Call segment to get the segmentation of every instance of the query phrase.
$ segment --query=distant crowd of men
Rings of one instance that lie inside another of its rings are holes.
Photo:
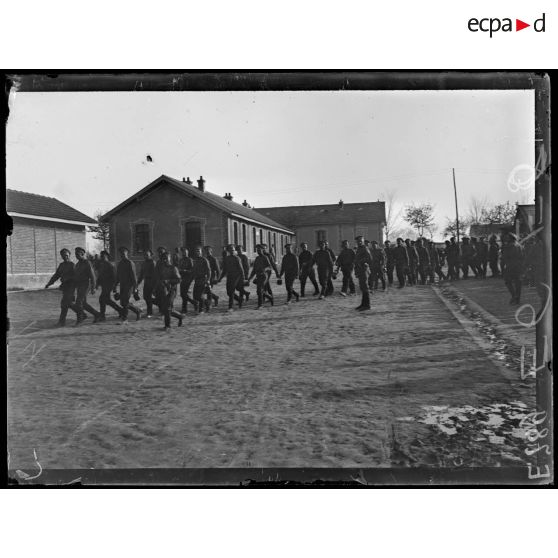
[[[357,311],[370,310],[370,293],[381,288],[385,290],[394,284],[394,273],[400,289],[409,286],[433,284],[437,281],[468,279],[470,270],[475,277],[486,279],[488,267],[493,277],[502,275],[512,296],[510,304],[519,304],[522,282],[532,274],[532,284],[538,284],[534,276],[542,273],[542,245],[535,236],[524,249],[513,233],[502,237],[502,247],[493,236],[487,244],[484,239],[466,238],[459,244],[454,237],[445,242],[445,249],[438,249],[433,242],[423,238],[416,240],[398,238],[394,246],[388,239],[382,247],[377,241],[370,242],[361,236],[355,238],[356,246],[352,248],[348,240],[343,241],[340,253],[336,256],[326,240],[321,241],[317,250],[312,253],[304,242],[296,255],[287,243],[279,268],[273,253],[265,243],[256,246],[257,255],[251,265],[243,247],[231,244],[226,247],[220,263],[213,254],[212,246],[196,247],[191,255],[186,248],[176,248],[173,254],[164,247],[157,248],[157,261],[151,251],[147,250],[138,275],[126,247],[119,248],[120,261],[114,266],[107,251],[90,260],[81,246],[75,249],[76,263],[70,262],[70,250],[60,250],[62,261],[45,288],[60,280],[62,295],[58,326],[65,326],[69,309],[76,313],[76,325],[80,325],[91,313],[95,323],[105,321],[107,306],[119,313],[121,324],[127,324],[130,311],[140,320],[143,311],[134,303],[140,300],[139,288],[142,283],[147,318],[153,317],[155,305],[164,318],[164,329],[169,332],[172,316],[181,324],[190,304],[196,313],[207,312],[220,301],[212,288],[225,278],[229,312],[236,306],[241,309],[251,296],[247,288],[252,284],[256,286],[257,310],[267,302],[274,304],[271,278],[274,273],[280,285],[284,281],[288,304],[305,296],[308,280],[314,289],[312,295],[321,300],[334,294],[333,280],[342,275],[341,296],[356,295],[356,282],[362,297]],[[87,302],[88,294],[94,295],[100,288],[99,311]],[[174,304],[178,294],[182,300],[179,313]],[[295,281],[299,281],[300,293],[295,290]]]

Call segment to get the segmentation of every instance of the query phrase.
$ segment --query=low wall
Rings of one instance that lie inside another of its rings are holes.
[[[52,275],[52,273],[45,273],[43,274],[40,273],[36,274],[7,274],[7,290],[12,290],[19,289],[28,290],[44,288],[44,287]],[[59,281],[54,286],[50,287],[55,290],[59,284]]]

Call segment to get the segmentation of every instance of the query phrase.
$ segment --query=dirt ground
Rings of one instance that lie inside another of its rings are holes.
[[[10,470],[34,467],[34,450],[42,468],[259,467],[344,467],[491,466],[524,464],[525,435],[520,421],[534,406],[534,380],[520,380],[518,363],[493,353],[481,339],[483,333],[464,329],[459,317],[460,307],[435,288],[423,286],[374,293],[371,312],[355,312],[360,298],[335,295],[323,301],[311,296],[286,307],[284,287],[275,285],[276,305],[257,312],[252,297],[244,309],[229,314],[223,301],[207,315],[187,315],[183,327],[163,333],[161,319],[143,319],[121,327],[113,313],[105,323],[55,329],[59,308],[59,290],[8,293],[10,328],[8,338],[8,435]]]

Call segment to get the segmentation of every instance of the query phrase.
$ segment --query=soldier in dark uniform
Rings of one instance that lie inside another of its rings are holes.
[[[197,305],[194,299],[189,294],[190,287],[193,281],[192,268],[193,270],[193,262],[189,255],[187,248],[182,248],[182,254],[177,266],[181,278],[180,287],[180,294],[182,302],[181,309],[183,314],[187,313],[187,305],[189,301],[194,307],[195,312],[197,309]]]
[[[442,270],[440,263],[440,257],[437,249],[433,241],[428,241],[428,248],[430,259],[430,266],[429,271],[430,283],[434,285],[435,279],[435,272],[441,281],[447,279]]]
[[[371,256],[370,277],[370,281],[373,290],[378,290],[378,281],[382,282],[382,289],[386,291],[386,281],[384,272],[385,262],[385,254],[383,250],[379,245],[377,241],[373,240],[371,244],[372,248],[370,251]]]
[[[463,279],[468,279],[468,271],[470,267],[476,278],[477,273],[474,267],[476,252],[474,247],[469,241],[469,237],[464,237],[461,252],[461,260],[463,275]]]
[[[176,267],[178,267],[181,256],[181,252],[183,252],[184,248],[180,248],[176,247],[172,257],[172,265]]]
[[[307,279],[309,278],[314,287],[314,295],[318,295],[320,291],[316,279],[314,268],[313,254],[308,249],[307,243],[300,243],[301,251],[299,255],[300,278],[301,290],[300,296],[305,297],[305,288]]]
[[[258,244],[256,247],[257,255],[253,263],[252,270],[248,280],[252,280],[255,276],[254,284],[257,286],[258,309],[263,308],[265,288],[268,280],[271,268],[271,264],[268,258],[264,254],[262,245]],[[273,300],[271,300],[272,306],[273,304]]]
[[[478,242],[476,246],[477,252],[477,259],[478,271],[481,278],[486,278],[487,274],[488,252],[488,246],[485,241],[485,237],[481,237]]]
[[[210,304],[207,295],[207,290],[210,285],[211,269],[208,260],[202,256],[202,247],[196,247],[194,251],[192,275],[194,280],[193,295],[194,300],[199,313],[201,313],[205,306],[206,312],[209,312]]]
[[[393,254],[395,265],[396,272],[399,283],[399,288],[404,288],[405,284],[405,279],[408,272],[409,264],[409,259],[408,254],[407,247],[402,238],[397,238],[397,246],[393,250]]]
[[[430,255],[423,238],[420,238],[417,242],[416,250],[418,257],[417,266],[417,270],[421,285],[425,285],[428,277],[430,273]]]
[[[232,312],[235,298],[238,302],[239,308],[241,308],[244,297],[242,296],[235,296],[235,292],[243,290],[244,276],[244,272],[241,260],[235,253],[235,246],[231,244],[227,246],[227,256],[224,258],[222,270],[218,278],[218,282],[222,280],[225,276],[227,277],[226,290],[229,301],[229,306],[228,310]]]
[[[325,241],[320,241],[318,250],[313,254],[313,262],[317,267],[318,275],[318,279],[321,289],[319,299],[321,300],[328,296],[328,286],[333,269],[333,261],[329,252],[326,247]]]
[[[327,290],[326,292],[326,296],[330,296],[334,293],[333,278],[333,269],[332,267],[332,272],[329,277],[328,282]],[[329,244],[327,240],[324,240],[325,246],[325,248],[329,253],[333,262],[335,262],[336,258],[335,254],[331,248],[330,249]]]
[[[211,272],[210,283],[211,286],[215,285],[220,279],[221,272],[218,261],[213,255],[211,246],[204,246],[205,257],[208,261],[210,265]],[[210,290],[209,296],[214,302],[214,306],[218,306],[219,296],[214,293]]]
[[[109,259],[109,253],[104,250],[100,252],[101,258],[97,264],[98,272],[96,286],[97,288],[101,287],[101,293],[99,298],[100,310],[100,316],[98,321],[106,321],[106,306],[108,305],[118,312],[119,316],[122,317],[122,307],[111,299],[111,294],[116,283],[116,271]]]
[[[237,244],[236,249],[237,255],[241,261],[243,269],[245,279],[247,280],[250,272],[250,268],[249,261],[247,256],[244,252],[243,246]],[[244,282],[239,291],[239,296],[245,297],[245,300],[248,301],[250,292],[245,289]]]
[[[137,290],[138,286],[135,268],[135,264],[128,257],[129,253],[127,247],[120,247],[119,251],[121,258],[117,265],[116,276],[116,282],[114,288],[119,285],[120,287],[120,303],[122,307],[121,315],[122,319],[122,324],[128,323],[128,310],[133,311],[136,315],[136,320],[139,320],[141,316],[141,309],[129,302],[133,294],[137,296]]]
[[[394,248],[388,239],[384,243],[385,248],[386,264],[386,268],[387,278],[389,286],[393,286],[393,274],[395,266],[394,254],[393,253]]]
[[[59,288],[62,292],[60,317],[57,326],[65,326],[68,309],[76,310],[74,304],[75,296],[75,284],[73,280],[74,272],[74,263],[70,261],[70,251],[64,247],[60,252],[63,261],[58,266],[55,272],[44,287],[46,289],[59,279],[61,283]]]
[[[355,254],[354,250],[349,247],[349,241],[345,240],[342,243],[342,249],[336,260],[336,265],[341,271],[343,276],[342,283],[341,295],[346,296],[349,290],[351,295],[355,294],[356,289],[352,274],[354,269]]]
[[[85,255],[85,249],[78,247],[75,250],[75,255],[77,259],[74,269],[74,283],[76,287],[76,296],[75,309],[77,316],[76,326],[80,324],[86,319],[85,310],[94,316],[94,322],[98,321],[101,314],[87,303],[87,293],[95,294],[96,278],[91,264]]]
[[[362,296],[361,304],[355,310],[364,311],[370,309],[370,294],[368,285],[370,270],[372,262],[370,251],[366,247],[362,235],[355,238],[357,244],[357,248],[355,256],[355,275],[359,282],[359,286]]]
[[[509,232],[504,240],[504,244],[502,248],[501,262],[502,274],[506,285],[511,295],[510,304],[520,304],[521,290],[521,279],[524,268],[524,258],[523,247],[517,241],[515,234]]]
[[[291,252],[291,244],[286,244],[285,247],[286,252],[282,259],[281,265],[281,269],[279,277],[285,276],[285,285],[287,293],[287,299],[286,304],[290,304],[293,295],[298,303],[299,300],[299,294],[295,291],[293,287],[295,279],[299,276],[299,262],[297,256]]]
[[[473,270],[476,277],[482,278],[482,270],[480,266],[480,262],[479,258],[478,249],[479,244],[476,237],[471,237],[470,240],[471,245],[474,250],[474,254],[470,265]]]
[[[448,267],[448,275],[450,280],[457,280],[460,278],[459,269],[461,256],[460,252],[460,248],[456,241],[455,237],[451,237],[449,244],[447,247],[446,252]]]
[[[500,275],[498,264],[500,249],[498,245],[496,237],[492,235],[489,241],[488,252],[488,259],[492,275],[492,277],[496,277]]]
[[[143,280],[143,297],[147,308],[146,312],[147,314],[147,318],[151,318],[153,314],[153,309],[155,286],[155,263],[153,259],[153,254],[150,250],[146,250],[145,257],[138,279],[138,287]]]
[[[408,280],[410,285],[416,285],[417,281],[417,275],[418,255],[415,246],[408,237],[405,241],[405,243],[407,250],[409,263],[407,272]]]
[[[164,332],[170,331],[171,323],[171,316],[177,318],[179,327],[182,326],[182,315],[173,310],[173,305],[177,292],[177,287],[181,280],[180,274],[178,269],[172,262],[170,254],[166,250],[159,252],[160,258],[155,267],[155,290],[160,309],[164,317]]]

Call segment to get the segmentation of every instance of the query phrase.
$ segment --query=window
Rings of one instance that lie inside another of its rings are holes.
[[[273,235],[273,247],[274,253],[277,253],[277,233],[274,232]]]
[[[150,231],[149,224],[136,224],[134,227],[134,250],[135,254],[144,254],[146,251],[151,249],[150,242]]]
[[[244,250],[248,249],[247,248],[247,228],[245,224],[242,224],[242,245]]]
[[[321,241],[323,241],[327,240],[327,232],[324,230],[317,230],[316,233],[316,245],[318,246]]]
[[[238,243],[238,224],[239,223],[235,222],[233,224],[233,241],[236,246]]]
[[[255,252],[257,243],[257,231],[256,227],[253,227],[252,231],[253,233],[253,242],[252,251]]]
[[[192,254],[195,247],[202,245],[202,224],[197,221],[189,221],[184,224],[184,239],[183,246],[187,248],[190,254]]]

